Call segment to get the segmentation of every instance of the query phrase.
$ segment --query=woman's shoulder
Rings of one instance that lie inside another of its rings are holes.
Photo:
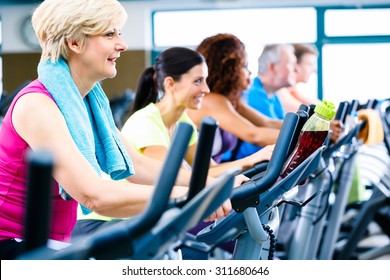
[[[207,110],[215,109],[217,107],[219,108],[229,106],[230,103],[231,105],[231,102],[228,97],[218,93],[209,93],[204,97],[201,108],[207,108]]]
[[[150,104],[141,109],[140,109],[132,114],[129,119],[144,118],[149,117],[147,118],[155,117],[160,115],[160,113],[157,107],[154,103],[150,103]]]
[[[22,108],[25,108],[26,110],[35,109],[38,107],[41,108],[51,103],[42,102],[49,99],[54,103],[56,103],[51,95],[39,80],[34,80],[28,84],[17,93],[13,99],[9,107],[9,110],[13,111],[13,108],[17,105]]]
[[[145,107],[135,112],[128,118],[123,127],[123,129],[136,126],[139,127],[144,125],[147,123],[154,122],[152,123],[158,122],[161,118],[161,116],[158,109],[155,105],[155,104],[151,103]]]
[[[29,93],[38,93],[49,96],[51,99],[52,97],[43,84],[37,79],[33,81],[32,81],[29,83],[18,92],[15,99],[17,99],[22,96]]]

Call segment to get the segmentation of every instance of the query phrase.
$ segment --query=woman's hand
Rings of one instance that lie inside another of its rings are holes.
[[[233,187],[236,188],[234,187],[238,187],[240,186],[247,181],[250,180],[249,178],[241,174],[235,176],[234,183]]]
[[[337,143],[339,139],[342,134],[343,130],[343,125],[341,121],[337,120],[333,120],[331,121],[330,122],[330,129],[332,132],[330,139],[333,143]]]
[[[252,166],[260,162],[265,161],[269,161],[271,157],[274,150],[275,144],[271,145],[268,145],[263,148],[255,153],[247,157],[251,160],[252,163]]]
[[[226,200],[217,210],[204,220],[206,222],[210,222],[220,218],[226,217],[230,212],[232,209],[231,201],[230,200]]]

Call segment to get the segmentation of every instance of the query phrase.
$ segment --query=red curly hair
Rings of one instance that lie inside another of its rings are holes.
[[[240,89],[241,79],[241,69],[245,66],[246,60],[246,52],[244,44],[235,36],[227,33],[219,34],[207,38],[203,40],[196,50],[202,54],[205,57],[209,72],[209,75],[207,79],[207,83],[211,92],[221,94],[227,96],[232,92],[236,92]]]

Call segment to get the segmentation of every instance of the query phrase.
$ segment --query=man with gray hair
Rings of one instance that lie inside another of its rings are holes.
[[[296,81],[296,58],[293,47],[291,45],[283,44],[273,44],[264,46],[263,51],[258,60],[258,73],[248,91],[244,93],[244,98],[246,98],[249,105],[259,111],[263,114],[273,119],[277,119],[284,120],[285,112],[275,92],[281,88],[294,85]],[[232,160],[243,158],[261,149],[261,147],[245,142],[244,141],[236,151],[232,153]]]

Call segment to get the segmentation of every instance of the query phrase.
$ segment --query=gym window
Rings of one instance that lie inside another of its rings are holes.
[[[153,24],[153,45],[152,60],[161,50],[173,46],[196,47],[204,38],[218,33],[229,32],[241,39],[246,46],[249,62],[249,68],[254,76],[257,72],[257,59],[266,43],[315,43],[320,53],[318,64],[318,75],[313,75],[307,86],[307,92],[311,92],[321,99],[326,98],[337,103],[344,100],[359,99],[362,103],[371,98],[387,98],[390,91],[390,86],[387,81],[388,69],[390,62],[390,5],[364,7],[303,7],[269,8],[235,9],[154,11],[152,16]]]

